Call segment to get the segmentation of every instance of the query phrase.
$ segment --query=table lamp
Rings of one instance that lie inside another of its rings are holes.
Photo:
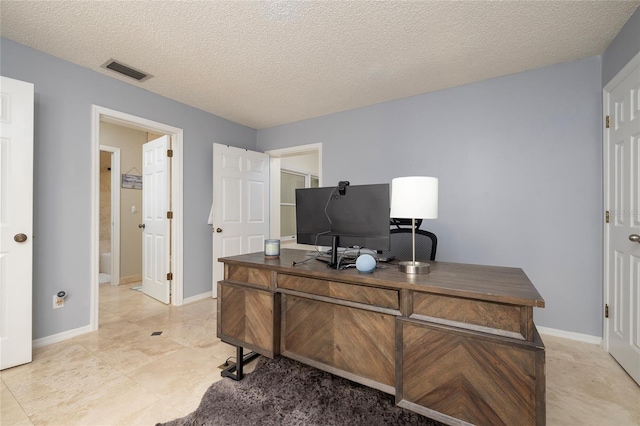
[[[428,219],[434,219],[438,217],[438,178],[430,177],[411,176],[392,179],[391,188],[391,199],[390,218],[397,218],[412,219],[412,261],[401,261],[399,264],[399,271],[411,274],[425,274],[430,272],[430,267],[429,263],[415,260],[415,218]]]

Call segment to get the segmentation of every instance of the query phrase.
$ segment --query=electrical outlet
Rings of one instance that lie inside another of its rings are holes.
[[[53,295],[53,309],[56,309],[64,307],[64,298],[58,297],[57,295]]]

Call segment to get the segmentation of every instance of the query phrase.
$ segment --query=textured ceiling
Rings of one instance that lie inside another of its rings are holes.
[[[331,1],[58,1],[2,1],[0,5],[0,35],[25,45],[236,122],[258,129],[360,107],[595,55],[602,53],[637,7],[640,1]],[[111,58],[150,74],[154,77],[141,83],[99,67]]]

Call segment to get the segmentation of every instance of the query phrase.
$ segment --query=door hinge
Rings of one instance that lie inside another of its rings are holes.
[[[605,223],[610,223],[610,211],[607,210],[605,213]]]
[[[173,280],[173,276],[172,272],[168,272],[170,273],[167,273],[167,280],[169,280],[169,281]]]
[[[168,211],[167,214],[167,219],[173,219],[173,213],[172,211]]]
[[[167,152],[167,157],[171,158],[172,156],[173,158],[173,151],[172,149],[168,149]]]
[[[610,117],[608,114],[605,118],[605,126],[606,128],[610,128]]]
[[[609,318],[609,308],[608,304],[605,304],[605,318]]]

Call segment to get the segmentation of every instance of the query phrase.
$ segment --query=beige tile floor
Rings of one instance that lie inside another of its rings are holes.
[[[98,331],[35,350],[33,363],[1,371],[0,422],[2,426],[19,425],[152,425],[186,415],[195,409],[208,386],[221,379],[218,366],[235,353],[234,349],[215,338],[216,320],[215,300],[207,299],[179,307],[165,306],[130,288],[136,284],[116,287],[102,285],[100,291],[100,327]],[[598,346],[549,336],[543,336],[547,351],[547,425],[640,425],[640,389],[606,352]],[[153,331],[163,331],[161,336],[150,336]]]

